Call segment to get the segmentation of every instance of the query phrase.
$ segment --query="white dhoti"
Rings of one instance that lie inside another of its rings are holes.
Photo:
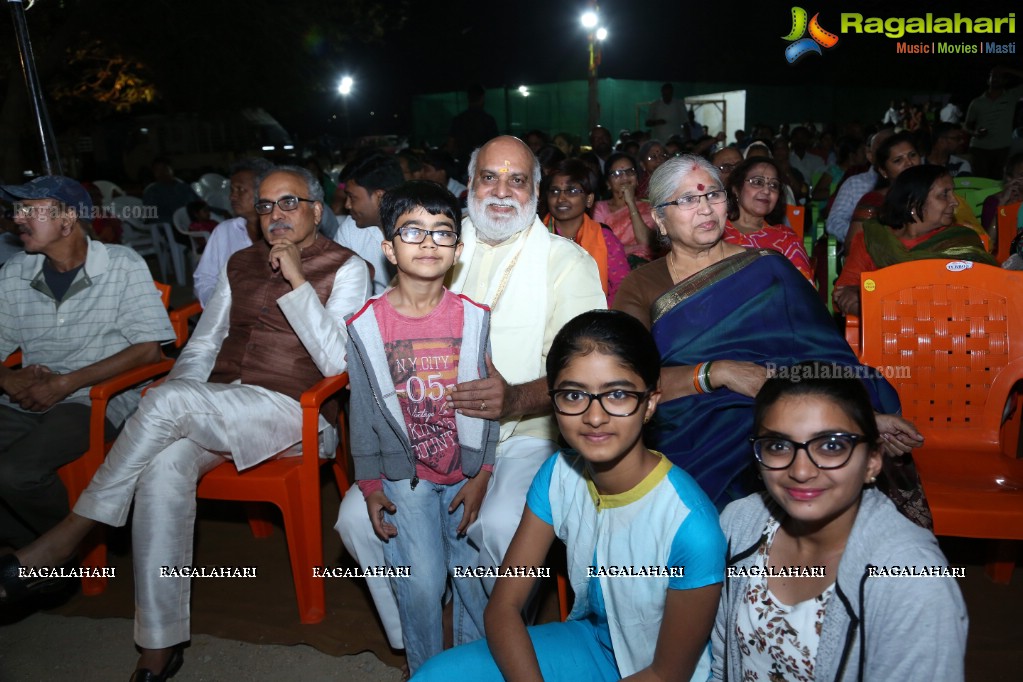
[[[289,397],[257,386],[209,383],[177,378],[151,390],[143,398],[136,413],[129,418],[105,460],[75,506],[75,514],[113,526],[125,525],[133,497],[136,501],[133,528],[133,554],[136,588],[136,644],[147,649],[166,648],[189,639],[190,578],[160,577],[161,566],[179,567],[192,565],[196,486],[201,476],[229,458],[241,469],[271,458],[301,441],[301,404]],[[321,415],[321,452],[333,452],[337,437]]]

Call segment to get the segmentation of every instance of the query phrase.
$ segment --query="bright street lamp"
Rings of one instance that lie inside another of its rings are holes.
[[[354,82],[350,76],[344,76],[341,80],[338,89],[339,94],[345,96],[349,95],[352,91],[353,86]]]
[[[595,36],[598,41],[602,41],[606,39],[608,34],[607,29],[603,27],[601,27],[596,30]]]
[[[598,18],[596,12],[592,11],[586,11],[581,17],[581,22],[584,28],[588,29],[592,29],[596,27],[598,22]]]

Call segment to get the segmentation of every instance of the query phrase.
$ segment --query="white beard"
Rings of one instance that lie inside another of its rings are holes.
[[[494,198],[478,199],[470,189],[468,204],[468,213],[479,237],[483,241],[494,244],[502,243],[517,234],[527,229],[532,223],[536,214],[537,200],[535,196],[525,204],[521,204],[510,198],[502,200]],[[515,214],[502,218],[494,218],[485,210],[490,206],[498,206],[511,207],[515,209]]]

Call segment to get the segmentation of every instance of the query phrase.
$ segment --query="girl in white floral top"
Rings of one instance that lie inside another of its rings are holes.
[[[909,522],[873,485],[882,468],[881,440],[867,392],[858,379],[843,378],[842,368],[822,363],[804,363],[791,374],[802,381],[774,378],[766,382],[755,400],[753,450],[767,491],[731,503],[720,518],[730,548],[725,584],[713,634],[713,672],[716,680],[766,681],[787,680],[962,680],[967,624],[962,596],[932,533]],[[933,577],[909,580],[879,575],[879,568],[914,566],[928,569]]]

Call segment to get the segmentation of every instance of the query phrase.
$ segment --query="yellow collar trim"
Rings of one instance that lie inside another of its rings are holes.
[[[649,450],[654,454],[658,456],[660,460],[647,476],[631,489],[621,493],[609,495],[603,495],[598,492],[590,476],[588,471],[584,471],[588,490],[595,507],[599,510],[611,508],[623,507],[642,498],[661,482],[667,475],[672,466],[671,462],[659,451]]]

